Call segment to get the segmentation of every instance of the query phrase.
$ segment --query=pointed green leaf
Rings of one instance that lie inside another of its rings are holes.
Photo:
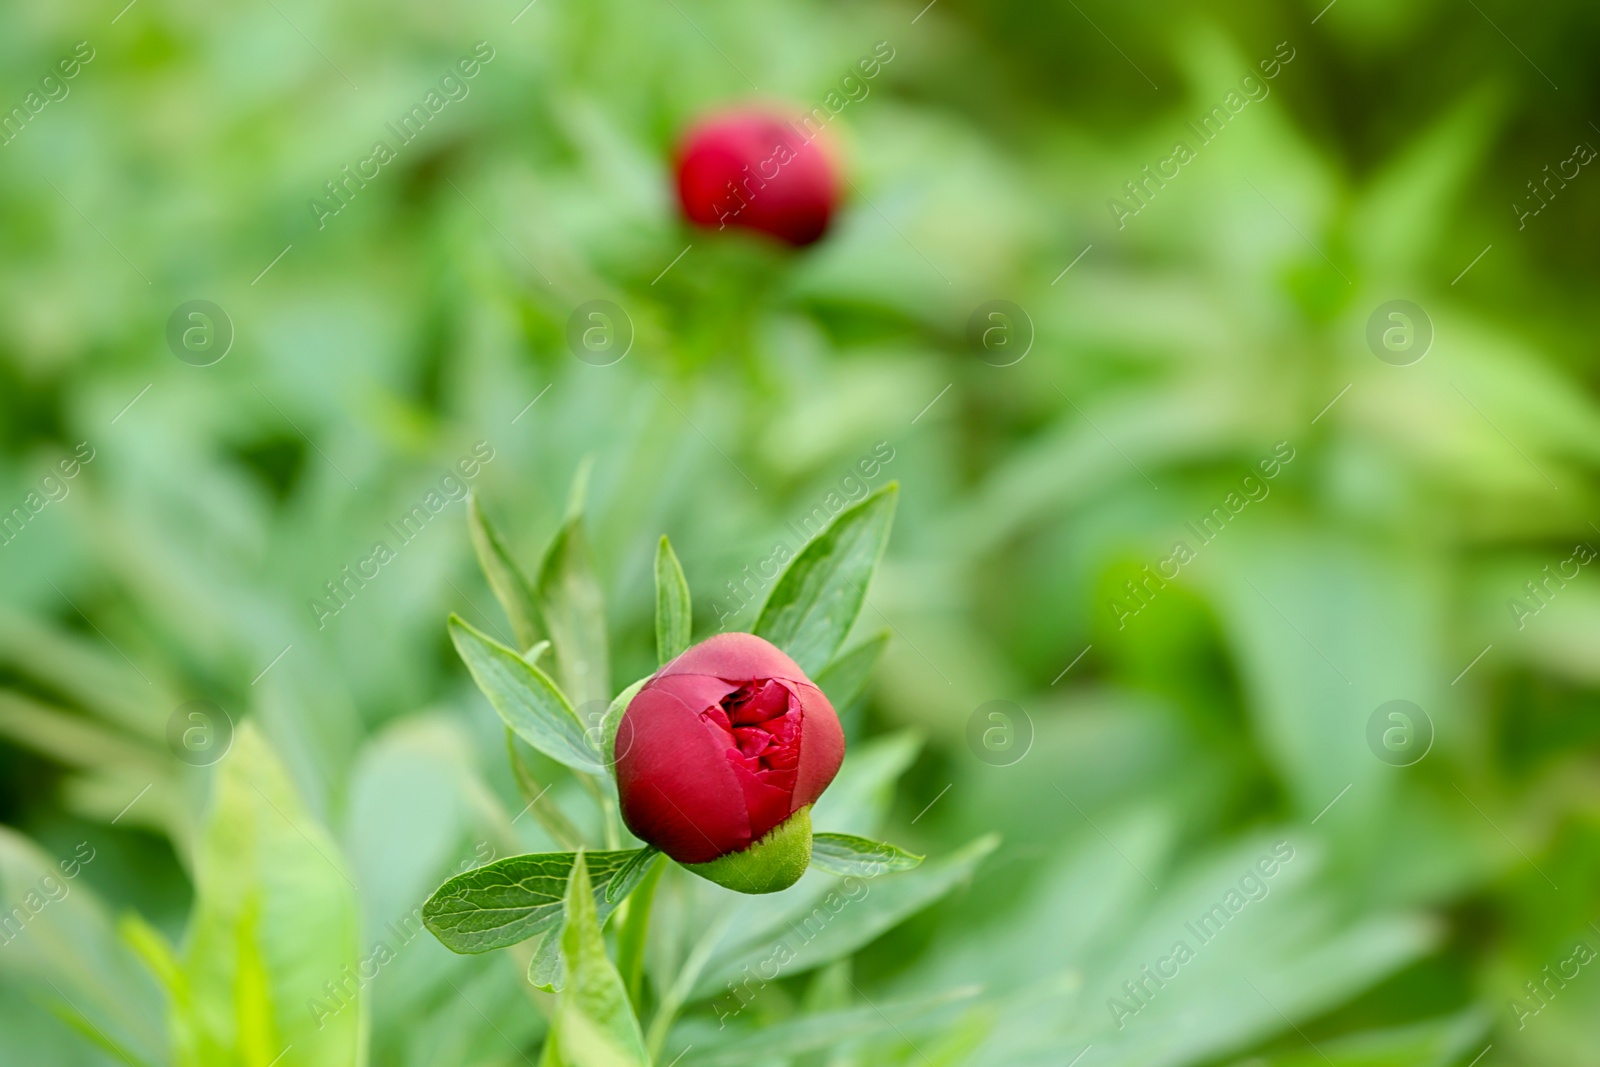
[[[184,942],[183,965],[195,1001],[189,1017],[196,1063],[268,1063],[292,1043],[298,1062],[311,1067],[342,1067],[359,1061],[365,1040],[363,1012],[326,996],[320,983],[358,967],[361,949],[356,892],[344,870],[337,845],[306,809],[287,771],[253,722],[240,727],[228,756],[219,766],[215,802],[196,850],[196,897]],[[315,1009],[307,1011],[308,997],[315,998]]]
[[[778,929],[733,944],[696,984],[697,996],[716,995],[747,966],[753,969],[780,954],[787,957],[784,975],[794,975],[852,953],[915,913],[929,906],[969,878],[980,861],[999,844],[997,835],[985,835],[952,854],[914,870],[870,884],[859,882],[855,888],[847,882],[814,902],[811,910],[792,917]]]
[[[545,933],[536,948],[528,968],[528,981],[546,993],[558,992],[565,986],[565,976],[560,954],[561,928],[554,927]]]
[[[814,679],[840,715],[844,714],[860,697],[865,690],[871,674],[887,644],[890,634],[886,629],[834,657]]]
[[[649,1067],[649,1058],[622,979],[607,954],[585,854],[580,852],[573,867],[566,895],[566,921],[561,940],[561,953],[568,980],[557,1008],[556,1038],[563,1061],[595,1067]]]
[[[896,781],[906,772],[921,750],[923,740],[915,730],[905,730],[894,734],[876,737],[854,746],[836,778],[813,807],[814,824],[832,827],[841,832],[877,833],[893,800]]]
[[[667,537],[663,535],[660,540],[655,563],[656,595],[656,610],[655,623],[658,657],[658,662],[664,665],[687,649],[690,643],[692,618],[690,593],[683,571]]]
[[[553,837],[558,845],[574,851],[581,843],[581,834],[556,804],[538,804],[548,786],[541,786],[527,765],[518,747],[516,733],[506,726],[506,739],[508,760],[520,795],[527,802],[527,809]]]
[[[448,624],[450,636],[476,682],[506,724],[525,742],[564,765],[588,772],[596,771],[601,764],[599,755],[586,738],[584,728],[565,697],[544,672],[452,614]]]
[[[648,681],[650,676],[640,679],[622,691],[610,704],[601,722],[598,733],[600,748],[606,767],[614,773],[614,766],[617,756],[615,752],[616,740],[622,717],[631,701]]]
[[[605,901],[612,903],[620,903],[642,879],[645,872],[643,868],[661,853],[652,846],[647,846],[632,853],[632,857],[624,867],[620,869],[605,888]]]
[[[821,833],[813,835],[811,866],[827,873],[868,877],[916,868],[924,858],[908,852],[894,845],[848,834]]]
[[[475,493],[468,500],[469,533],[476,555],[489,585],[509,620],[518,648],[526,651],[539,640],[540,628],[534,590],[483,511]]]
[[[542,853],[504,858],[463,873],[446,881],[423,906],[424,925],[448,948],[459,953],[479,953],[516,944],[558,924],[562,915],[563,900],[575,858],[575,853]],[[603,923],[643,876],[647,866],[636,861],[645,850],[588,852],[600,917]],[[620,877],[613,899],[605,899],[607,889]]]
[[[570,520],[581,516],[586,511],[588,488],[594,465],[595,458],[593,453],[586,453],[578,463],[571,481],[566,506],[565,519]]]
[[[832,523],[797,554],[774,585],[752,631],[786,651],[809,675],[820,672],[840,648],[862,608],[868,584],[886,546],[898,492],[898,484],[893,482],[840,513]]]
[[[610,694],[607,636],[603,608],[603,599],[579,515],[567,520],[544,556],[535,589],[540,613],[554,646],[558,671],[563,687],[577,705],[607,700]]]

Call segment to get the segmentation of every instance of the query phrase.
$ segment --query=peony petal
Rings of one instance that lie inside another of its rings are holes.
[[[731,632],[717,635],[691,648],[665,665],[655,677],[660,678],[682,675],[706,675],[729,680],[743,682],[764,678],[780,679],[786,682],[804,681],[807,677],[797,664],[775,646],[761,638],[749,633]]]
[[[618,729],[616,771],[624,821],[636,836],[655,845],[678,863],[704,862],[748,846],[755,839],[746,807],[746,792],[729,763],[726,746],[700,716],[730,691],[730,686],[717,679],[693,675],[653,679],[633,698]]]
[[[617,734],[616,767],[624,818],[631,831],[682,863],[701,863],[746,848],[815,800],[835,776],[843,759],[844,735],[829,701],[789,657],[765,640],[748,633],[725,633],[709,639],[663,667],[630,703]]]
[[[704,226],[741,226],[771,234],[800,247],[819,238],[826,230],[840,195],[838,167],[830,137],[824,130],[802,131],[783,115],[753,108],[712,116],[687,133],[678,152],[677,175],[680,201],[688,218]],[[737,186],[744,195],[730,193]]]
[[[737,727],[758,725],[785,715],[790,711],[792,692],[782,681],[764,680],[753,686],[749,685],[743,686],[723,702],[723,708],[727,711],[731,723]]]
[[[801,733],[798,771],[790,805],[791,811],[813,804],[831,782],[841,766],[845,749],[845,740],[841,726],[832,706],[820,689],[808,683],[800,683],[794,687],[802,707]]]
[[[748,814],[750,839],[755,842],[792,815],[791,797],[792,791],[776,781],[772,774],[756,774],[750,764],[741,762],[728,764],[742,789],[744,806]]]

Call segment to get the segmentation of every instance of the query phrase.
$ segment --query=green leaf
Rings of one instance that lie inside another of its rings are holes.
[[[840,513],[830,525],[797,554],[774,585],[752,630],[790,655],[807,674],[816,674],[829,663],[847,636],[864,604],[866,589],[887,542],[898,493],[898,483],[892,483]]]
[[[814,680],[841,716],[861,697],[879,659],[891,635],[886,629],[834,657]]]
[[[182,1064],[268,1063],[288,1045],[295,1046],[296,1062],[313,1067],[345,1067],[360,1060],[365,1014],[323,994],[323,983],[359,966],[357,898],[332,839],[307,812],[283,765],[253,723],[247,721],[238,731],[228,757],[220,764],[215,801],[196,850],[196,899],[185,941],[183,964],[195,1001],[188,1023],[194,1036]]]
[[[793,1060],[807,1053],[838,1047],[842,1043],[868,1037],[890,1029],[903,1037],[899,1027],[937,1010],[945,1009],[977,995],[981,989],[970,986],[938,994],[835,1011],[807,1015],[784,1022],[765,1024],[742,1033],[693,1058],[697,1067],[741,1067],[753,1063]]]
[[[563,688],[579,706],[595,701],[607,701],[610,692],[607,637],[601,592],[579,516],[569,517],[547,551],[539,572],[536,591],[540,613],[553,643]]]
[[[656,591],[656,615],[655,620],[658,660],[663,665],[686,650],[690,645],[692,619],[690,593],[684,573],[667,537],[663,535],[659,542],[655,565]]]
[[[640,869],[661,853],[652,846],[647,846],[632,853],[632,857],[605,888],[605,901],[616,903],[624,899],[643,877],[645,872]]]
[[[565,978],[560,952],[561,930],[557,927],[546,932],[537,946],[528,967],[528,980],[538,988],[547,993],[557,992],[564,988]]]
[[[1366,693],[1428,693],[1433,683],[1437,649],[1445,646],[1446,622],[1430,603],[1430,579],[1406,552],[1332,540],[1318,527],[1288,522],[1253,526],[1219,552],[1213,596],[1222,631],[1239,672],[1246,709],[1254,716],[1264,756],[1275,765],[1298,809],[1308,819],[1319,815],[1334,795],[1353,784],[1348,797],[1330,811],[1318,829],[1361,837],[1369,819],[1384,818],[1399,779],[1368,750],[1364,731],[1375,704]]]
[[[615,744],[622,717],[628,705],[646,683],[651,676],[640,679],[622,691],[610,704],[599,726],[599,733],[602,747],[601,752],[608,770],[614,771],[615,757]]]
[[[837,831],[866,834],[878,832],[893,800],[895,784],[916,758],[922,747],[922,737],[914,730],[905,730],[890,735],[877,737],[853,746],[838,775],[814,806],[813,817],[814,824],[834,827]]]
[[[527,809],[560,846],[574,851],[581,843],[581,834],[555,803],[542,805],[538,803],[549,786],[541,786],[526,763],[518,746],[515,732],[506,726],[507,756],[518,791],[527,804]]]
[[[883,874],[913,869],[922,863],[923,857],[908,852],[894,845],[853,835],[833,833],[813,834],[811,866],[829,874],[874,877]]]
[[[446,881],[423,906],[423,922],[441,943],[456,953],[480,953],[519,943],[556,925],[561,919],[564,896],[576,853],[542,853],[504,858],[463,873]],[[601,921],[609,916],[644,875],[647,866],[640,861],[641,850],[588,852]],[[613,880],[618,880],[614,899],[604,899]]]
[[[116,863],[100,834],[90,834],[74,848],[70,843],[53,856],[10,827],[0,825],[0,1000],[27,1005],[23,1010],[36,1014],[39,1004],[73,1008],[73,1015],[92,1023],[124,1062],[165,1063],[171,1059],[172,1036],[163,1032],[162,989],[118,936],[115,920],[90,883],[95,868]],[[65,1063],[65,1056],[19,1057],[7,1031],[9,1021],[0,1021],[0,1062]],[[128,789],[130,798],[139,787]]]
[[[618,969],[624,980],[630,1000],[637,1008],[641,1003],[640,998],[644,958],[655,891],[667,863],[662,855],[651,850],[652,854],[647,861],[649,865],[623,918],[617,933]]]
[[[561,939],[561,954],[568,979],[558,1006],[554,1035],[563,1061],[588,1067],[649,1067],[649,1057],[622,980],[607,954],[585,854],[580,851],[573,866],[566,894],[566,922]]]
[[[546,674],[514,652],[452,615],[448,624],[450,636],[476,682],[506,724],[528,744],[566,766],[591,773],[603,764],[570,704]]]
[[[528,650],[539,640],[540,630],[538,611],[533,588],[518,566],[484,512],[475,493],[468,500],[469,531],[476,555],[490,587],[508,618],[519,649]]]
[[[776,958],[784,958],[783,973],[791,976],[856,951],[911,915],[937,901],[971,876],[980,861],[999,844],[998,836],[988,834],[954,853],[910,872],[873,882],[841,883],[813,901],[811,909],[792,917],[775,931],[737,943],[695,986],[698,996],[714,995],[747,967],[754,971]]]

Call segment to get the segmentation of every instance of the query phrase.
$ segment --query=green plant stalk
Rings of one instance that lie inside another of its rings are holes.
[[[574,775],[591,795],[600,810],[606,849],[613,850],[620,848],[621,835],[618,808],[611,795],[598,776],[578,772]]]
[[[640,1013],[640,1001],[644,954],[655,891],[665,866],[665,855],[658,855],[652,862],[652,866],[626,903],[626,911],[618,935],[618,969],[623,979],[636,1015]]]
[[[541,788],[517,750],[515,733],[508,726],[506,732],[508,756],[519,791],[531,807],[532,814],[563,849],[570,851],[576,850],[580,841],[580,835],[576,827],[553,805],[540,805],[538,801],[549,787]]]
[[[678,1013],[690,994],[734,918],[734,911],[728,908],[710,925],[691,951],[670,988],[664,995],[647,1033],[647,1048],[652,1061],[658,1058]]]

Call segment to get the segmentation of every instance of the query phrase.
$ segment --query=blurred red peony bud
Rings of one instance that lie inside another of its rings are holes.
[[[763,232],[797,246],[809,244],[823,235],[839,197],[837,167],[822,134],[809,135],[800,127],[771,112],[744,110],[710,117],[691,129],[679,147],[677,177],[679,194],[684,213],[692,222],[707,227],[738,226]]]
[[[748,633],[723,633],[693,647],[661,669],[633,696],[617,728],[615,769],[623,817],[631,832],[704,877],[744,892],[770,892],[793,884],[809,865],[811,846],[809,808],[836,775],[844,755],[844,735],[831,703],[790,658],[767,641]]]

